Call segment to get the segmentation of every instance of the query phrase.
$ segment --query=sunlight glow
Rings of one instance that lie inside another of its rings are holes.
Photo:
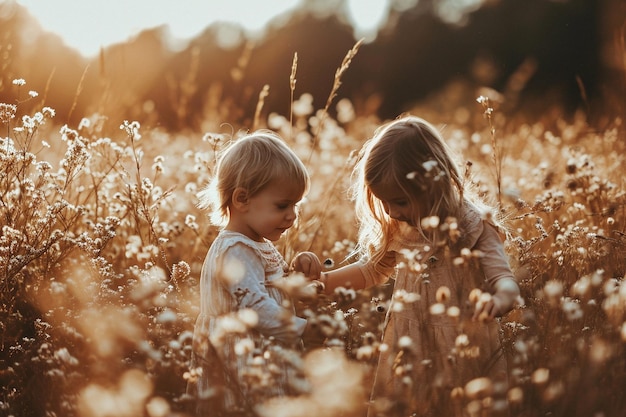
[[[58,34],[68,46],[75,48],[85,56],[96,56],[100,48],[119,42],[123,42],[136,35],[142,30],[163,25],[169,26],[171,35],[179,39],[188,39],[200,33],[214,21],[239,23],[248,31],[257,31],[264,27],[271,19],[295,7],[300,0],[272,0],[271,7],[267,3],[254,0],[230,0],[224,1],[190,0],[175,1],[133,0],[56,0],[52,1],[32,0],[18,0],[40,23],[44,29]]]
[[[143,30],[166,25],[174,41],[183,41],[198,35],[213,22],[228,22],[241,25],[248,33],[256,33],[262,30],[270,20],[297,7],[303,0],[273,0],[269,3],[256,0],[183,0],[178,2],[146,0],[58,0],[51,1],[33,0],[16,0],[22,5],[38,20],[44,30],[58,34],[67,45],[74,48],[87,57],[96,56],[101,48],[117,43],[125,42]],[[387,15],[389,7],[389,0],[346,0],[348,16],[355,29],[355,38],[364,37],[370,40],[374,38],[377,30]]]
[[[375,38],[377,30],[386,19],[388,14],[389,6],[387,1],[373,0],[347,0],[348,11],[350,20],[355,29],[356,38],[365,37],[367,41]]]

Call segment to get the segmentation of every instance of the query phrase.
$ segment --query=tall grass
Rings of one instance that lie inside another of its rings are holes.
[[[0,289],[0,409],[5,416],[147,416],[191,415],[185,385],[197,372],[189,367],[192,326],[198,311],[198,278],[202,261],[216,231],[196,206],[196,193],[212,173],[218,149],[246,126],[234,127],[232,137],[215,132],[167,133],[154,129],[144,132],[138,122],[119,120],[120,130],[104,134],[96,118],[85,118],[77,127],[55,124],[53,109],[46,108],[18,119],[19,104],[0,104],[0,120],[4,137],[0,138]],[[622,388],[626,386],[626,197],[623,180],[625,137],[620,119],[604,132],[593,131],[581,114],[572,121],[554,120],[550,130],[539,121],[498,130],[498,148],[507,152],[494,159],[494,131],[487,120],[482,129],[449,122],[443,130],[450,143],[473,168],[473,180],[485,196],[499,200],[510,234],[506,246],[526,303],[503,319],[503,337],[511,365],[511,379],[503,394],[515,416],[622,416],[626,406]],[[355,223],[352,207],[345,195],[354,153],[382,121],[371,115],[354,114],[352,103],[344,99],[336,102],[336,120],[328,115],[340,83],[336,83],[323,110],[316,110],[308,93],[292,99],[291,115],[270,114],[264,122],[258,113],[254,120],[279,132],[308,164],[314,184],[301,210],[299,223],[278,244],[287,257],[300,250],[313,250],[330,263],[340,264],[354,247]],[[329,298],[315,297],[297,306],[318,331],[318,338],[306,339],[301,366],[314,388],[309,396],[267,402],[262,415],[362,416],[380,339],[380,331],[392,286],[359,293],[345,287]],[[468,415],[498,415],[489,391],[476,390],[475,384],[454,390],[454,399]],[[297,60],[294,56],[291,84],[294,93]],[[478,105],[464,110],[483,115]],[[229,120],[208,121],[215,126]]]

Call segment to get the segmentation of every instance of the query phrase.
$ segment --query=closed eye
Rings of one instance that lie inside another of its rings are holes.
[[[299,204],[289,203],[277,203],[276,206],[279,210],[284,210],[292,208],[292,207],[297,209],[298,205]]]

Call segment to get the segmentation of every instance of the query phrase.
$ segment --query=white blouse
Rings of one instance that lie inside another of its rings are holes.
[[[212,245],[205,259],[201,275],[200,287],[201,295],[199,320],[218,317],[245,308],[253,309],[258,315],[258,325],[254,328],[265,337],[274,337],[277,341],[290,345],[296,343],[302,334],[306,325],[306,320],[293,314],[293,309],[289,310],[284,306],[285,296],[281,291],[271,285],[274,281],[282,278],[287,271],[288,265],[271,241],[257,242],[240,233],[224,230],[219,233]]]

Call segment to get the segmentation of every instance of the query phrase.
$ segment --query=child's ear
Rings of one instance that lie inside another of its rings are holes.
[[[247,190],[241,187],[237,187],[233,192],[231,199],[231,202],[234,208],[238,210],[243,210],[247,207],[249,200],[248,194]]]

